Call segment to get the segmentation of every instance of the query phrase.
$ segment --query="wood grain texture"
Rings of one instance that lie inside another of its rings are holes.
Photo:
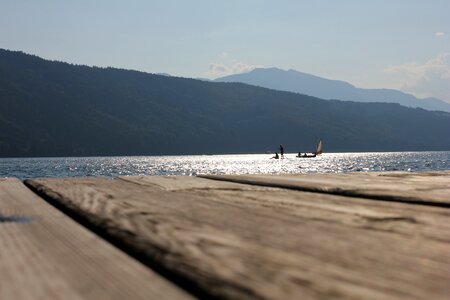
[[[0,300],[42,299],[182,299],[192,299],[192,297],[132,258],[78,224],[34,194],[17,179],[0,179]]]
[[[214,181],[197,177],[187,176],[183,177],[177,176],[124,176],[117,179],[129,182],[144,186],[152,187],[158,190],[165,191],[190,190],[206,190],[211,189],[218,190],[222,189],[227,190],[232,190],[234,189],[239,191],[246,190],[271,190],[267,188],[261,187],[254,188],[254,186],[245,184],[237,184],[232,182],[220,181]]]
[[[447,299],[450,291],[450,238],[449,209],[389,202],[254,186],[226,184],[210,180],[181,177],[158,177],[136,178],[128,177],[124,179],[37,179],[26,182],[36,190],[85,218],[94,227],[101,228],[104,234],[119,240],[148,263],[155,264],[181,277],[210,297],[225,299]]]
[[[256,185],[286,188],[305,191],[317,192],[357,197],[362,197],[375,199],[445,207],[450,207],[450,171],[443,171],[441,172],[426,172],[422,173],[400,172],[370,173],[321,174],[309,174],[287,175],[280,176],[274,175],[206,175],[200,176],[205,178]]]

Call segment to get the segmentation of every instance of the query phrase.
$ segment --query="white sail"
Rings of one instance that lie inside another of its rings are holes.
[[[322,140],[320,140],[317,146],[315,154],[318,155],[322,154]]]

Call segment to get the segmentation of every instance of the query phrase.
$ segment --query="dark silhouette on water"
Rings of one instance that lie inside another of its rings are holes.
[[[320,139],[317,145],[316,150],[316,151],[310,154],[304,153],[303,155],[300,151],[296,157],[299,158],[313,158],[317,156],[317,155],[321,155],[323,151],[322,152],[323,143],[321,139]]]
[[[271,157],[271,159],[279,159],[279,156],[277,152],[276,151],[275,156]]]
[[[282,145],[280,143],[279,149],[280,147],[280,155],[283,160],[284,158],[284,149]]]

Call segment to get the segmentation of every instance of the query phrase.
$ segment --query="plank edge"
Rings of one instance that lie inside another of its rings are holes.
[[[450,203],[440,202],[427,200],[417,197],[411,197],[395,196],[387,194],[381,194],[374,195],[338,188],[319,188],[303,186],[299,186],[294,184],[271,182],[263,182],[250,178],[244,178],[241,176],[237,177],[233,177],[233,175],[197,175],[198,177],[208,179],[253,185],[287,189],[308,192],[326,194],[365,199],[378,201],[393,202],[412,205],[421,205],[445,208],[450,208]]]
[[[196,298],[204,299],[208,299],[212,296],[202,289],[193,281],[169,269],[165,268],[163,264],[158,262],[158,260],[150,258],[144,252],[134,248],[132,244],[127,243],[128,239],[124,238],[131,233],[124,230],[120,230],[120,228],[110,228],[101,222],[96,222],[96,218],[95,214],[87,214],[55,191],[48,189],[38,181],[44,179],[28,179],[23,182],[31,191],[48,203],[99,237],[112,245],[121,251],[140,262],[158,275],[164,278],[169,282],[177,286],[182,290]],[[111,229],[114,233],[110,233]]]

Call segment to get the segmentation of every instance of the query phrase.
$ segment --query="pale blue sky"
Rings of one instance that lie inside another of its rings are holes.
[[[101,66],[111,66],[155,73],[164,72],[179,76],[213,78],[235,72],[241,72],[258,66],[293,69],[333,79],[345,80],[359,87],[374,88],[396,88],[422,96],[434,96],[450,102],[450,0],[328,0],[288,1],[224,0],[220,1],[180,0],[148,1],[78,0],[74,1],[54,0],[0,0],[0,48],[19,50],[46,58],[74,63]]]

